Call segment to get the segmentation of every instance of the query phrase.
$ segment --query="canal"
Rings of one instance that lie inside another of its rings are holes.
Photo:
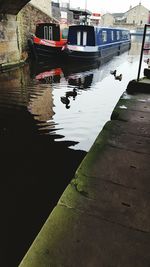
[[[51,62],[28,63],[22,68],[0,73],[0,122],[1,174],[1,243],[2,267],[16,267],[19,263],[31,244],[66,187],[73,177],[76,170],[92,145],[94,141],[106,122],[110,119],[111,113],[122,94],[125,90],[129,81],[137,77],[141,42],[133,39],[130,51],[115,57],[110,61],[100,66],[96,63],[89,65],[64,65]],[[117,75],[122,74],[122,80],[117,80],[110,72],[117,69]],[[147,66],[143,59],[142,69]],[[147,58],[146,54],[143,58]]]

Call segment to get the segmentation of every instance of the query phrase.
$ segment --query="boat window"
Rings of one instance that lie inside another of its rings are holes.
[[[120,38],[120,33],[121,32],[117,31],[117,40],[121,39]]]
[[[122,38],[123,40],[128,39],[128,32],[126,31],[122,31]]]
[[[107,32],[106,31],[102,31],[102,41],[105,42],[107,41]]]
[[[115,32],[111,31],[111,39],[113,42],[114,38],[114,33]]]
[[[44,26],[44,39],[48,39],[48,27],[46,26]]]
[[[77,33],[77,45],[81,45],[81,32],[79,30]]]
[[[84,47],[87,43],[87,32],[83,32],[83,45]]]
[[[44,26],[44,39],[51,40],[53,39],[53,31],[51,26]]]
[[[62,39],[67,39],[68,33],[68,28],[64,28],[62,31]]]

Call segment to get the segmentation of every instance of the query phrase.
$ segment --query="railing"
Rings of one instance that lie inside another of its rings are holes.
[[[140,57],[139,66],[138,72],[137,81],[139,81],[140,74],[142,61],[143,55],[143,51],[148,50],[150,50],[150,47],[146,48],[144,47],[145,43],[146,32],[148,27],[150,27],[150,24],[145,24],[144,29],[143,37],[141,51]]]

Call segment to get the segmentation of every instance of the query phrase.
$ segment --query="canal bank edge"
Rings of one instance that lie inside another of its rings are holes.
[[[150,101],[147,94],[139,94],[129,95],[124,92],[112,113],[111,120],[107,122],[98,136],[90,150],[79,166],[74,177],[69,184],[41,230],[20,264],[19,267],[88,267],[110,266],[135,267],[149,267],[150,257],[149,251],[150,243],[150,225],[149,220],[150,208],[150,183],[149,179],[150,175],[149,165],[150,161],[150,145],[149,141],[150,135]]]
[[[5,71],[9,71],[14,69],[17,68],[18,68],[25,65],[27,62],[27,60],[21,60],[17,61],[8,63],[0,64],[0,73]]]

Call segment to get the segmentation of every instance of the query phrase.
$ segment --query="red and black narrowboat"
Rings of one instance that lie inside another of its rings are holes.
[[[38,59],[42,57],[48,57],[46,58],[53,57],[60,57],[62,48],[66,43],[67,39],[67,29],[65,29],[61,31],[60,26],[59,24],[51,23],[40,23],[36,25],[36,28],[35,35],[32,36],[28,41],[29,47],[31,54],[31,56],[35,58],[36,59]]]

